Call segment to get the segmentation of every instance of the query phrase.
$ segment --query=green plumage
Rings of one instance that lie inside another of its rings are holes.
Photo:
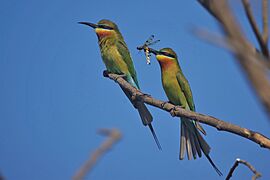
[[[156,52],[156,57],[161,67],[162,81],[163,88],[170,102],[174,104],[174,105],[178,105],[187,110],[195,111],[195,107],[191,90],[190,86],[180,67],[177,57],[176,53],[172,49],[168,48],[164,48]],[[201,151],[203,152],[211,164],[220,176],[222,174],[215,165],[211,159],[209,155],[210,151],[210,147],[207,143],[203,138],[198,130],[199,130],[204,134],[206,134],[204,130],[199,123],[191,119],[186,118],[182,117],[181,119],[180,152],[179,158],[183,160],[186,150],[187,152],[188,159],[192,159],[192,158],[196,159],[197,155],[201,158]]]
[[[183,74],[180,68],[179,67],[180,71],[176,74],[176,76],[178,83],[179,84],[182,91],[188,104],[190,110],[195,111],[195,107],[192,94],[189,84],[187,80]]]
[[[123,39],[117,39],[109,37],[107,38],[103,38],[99,43],[103,45],[100,48],[103,61],[108,71],[119,74],[125,74],[126,76],[126,80],[130,83],[137,88],[139,88],[139,86],[135,69],[128,49]]]
[[[139,89],[139,85],[136,73],[131,56],[123,37],[120,32],[116,24],[111,21],[107,20],[101,20],[96,24],[85,22],[80,22],[80,24],[84,24],[90,26],[95,29],[98,39],[100,49],[101,53],[102,59],[107,69],[111,73],[125,75],[124,79],[137,89]],[[129,92],[122,88],[122,89],[134,106],[138,111],[141,118],[143,124],[149,127],[159,149],[161,149],[161,147],[151,123],[153,121],[153,117],[143,102],[137,101],[134,102],[131,98],[132,95]]]

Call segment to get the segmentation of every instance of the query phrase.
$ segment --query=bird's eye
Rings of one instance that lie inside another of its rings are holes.
[[[112,30],[113,28],[106,25],[99,25],[99,28],[105,29]]]
[[[173,58],[175,58],[175,56],[171,54],[166,52],[162,52],[163,55]]]

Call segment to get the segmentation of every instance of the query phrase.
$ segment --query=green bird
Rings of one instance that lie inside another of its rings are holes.
[[[195,107],[191,90],[190,86],[180,67],[176,53],[170,48],[164,48],[158,51],[157,51],[149,47],[149,52],[155,54],[156,58],[159,63],[161,69],[162,81],[163,88],[169,100],[172,104],[180,106],[187,110],[195,111]],[[180,153],[179,158],[180,160],[184,159],[185,151],[187,151],[187,155],[189,160],[193,158],[196,159],[197,153],[200,158],[202,155],[201,151],[203,152],[211,164],[219,175],[223,175],[216,166],[211,159],[209,155],[210,151],[210,147],[200,134],[199,129],[205,136],[206,133],[200,124],[194,120],[183,117],[181,117],[181,124],[180,147]]]
[[[123,37],[120,32],[116,24],[109,20],[101,20],[96,24],[85,22],[78,22],[80,23],[94,28],[98,38],[98,43],[100,48],[102,59],[109,73],[112,73],[124,75],[125,80],[133,86],[139,90],[139,86],[136,73],[131,56]],[[139,101],[132,101],[131,96],[132,96],[129,92],[122,88],[122,89],[134,106],[138,111],[142,121],[143,125],[148,126],[152,134],[159,149],[161,150],[161,146],[155,133],[154,129],[152,125],[153,118],[151,114],[145,105],[145,104]]]

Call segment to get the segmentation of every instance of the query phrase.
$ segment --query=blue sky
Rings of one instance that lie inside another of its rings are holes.
[[[219,29],[213,18],[195,1],[161,1],[157,0],[119,1],[104,0],[100,1],[72,1],[68,0],[46,1],[27,0],[23,1],[10,0],[1,2],[0,11],[1,26],[0,31],[0,117],[1,121],[0,132],[0,172],[8,179],[56,179],[70,179],[89,155],[104,139],[95,133],[100,128],[118,128],[123,134],[123,140],[101,159],[87,179],[153,179],[157,180],[168,179],[215,179],[219,178],[205,157],[193,161],[178,161],[179,145],[179,120],[156,108],[149,107],[154,117],[154,126],[163,148],[161,153],[157,148],[148,129],[142,126],[139,116],[117,85],[113,81],[103,78],[102,72],[105,68],[101,59],[96,36],[90,28],[77,24],[78,21],[96,22],[102,19],[110,19],[117,23],[129,47],[136,68],[141,89],[156,98],[163,100],[167,100],[162,88],[159,66],[153,57],[151,66],[146,65],[144,54],[137,52],[136,47],[141,44],[152,34],[162,41],[154,48],[171,47],[176,51],[183,70],[191,85],[196,106],[198,112],[211,115],[259,132],[270,137],[270,124],[239,66],[230,54],[224,50],[201,41],[189,32],[195,26],[207,28],[218,33]],[[257,170],[263,174],[263,179],[270,179],[269,163],[270,161],[269,150],[263,149],[253,142],[226,132],[219,132],[215,129],[204,125],[207,132],[206,140],[212,147],[211,156],[222,172],[226,175],[236,158],[245,159],[255,166]],[[237,16],[250,40],[255,42],[239,1],[235,1],[234,8]],[[234,174],[235,179],[248,179],[252,174],[246,167],[240,166]],[[260,14],[259,5],[255,5],[256,19]]]

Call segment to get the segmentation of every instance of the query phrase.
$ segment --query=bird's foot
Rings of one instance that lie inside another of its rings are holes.
[[[117,77],[115,79],[116,82],[119,78],[123,78],[126,77],[126,74],[122,73],[123,74],[117,74]]]
[[[137,97],[136,93],[134,93],[131,95],[131,99],[134,106],[135,106],[135,102],[137,101]]]
[[[151,97],[151,95],[146,93],[141,93],[143,94],[139,96],[142,96]]]
[[[109,77],[109,74],[113,74],[113,73],[107,70],[104,70],[103,73],[104,78],[105,77]],[[123,74],[116,74],[117,76],[115,79],[116,82],[117,80],[117,79],[121,77],[122,78],[126,77],[126,74],[122,73]],[[115,73],[114,72],[114,74],[115,74]]]
[[[163,109],[165,105],[169,103],[170,103],[170,101],[166,101],[162,103],[161,102],[161,106]]]
[[[118,78],[123,78],[127,76],[126,74],[117,74],[117,77],[115,78],[116,82]]]
[[[185,108],[185,106],[181,105],[178,105],[174,106],[174,107],[170,109],[170,113],[172,117],[175,117],[176,115],[175,111],[177,111],[177,108]]]
[[[151,95],[150,94],[142,93],[141,91],[137,90],[137,91],[141,93],[137,94],[137,93],[132,94],[131,99],[134,101],[140,101],[145,97],[151,97]]]

